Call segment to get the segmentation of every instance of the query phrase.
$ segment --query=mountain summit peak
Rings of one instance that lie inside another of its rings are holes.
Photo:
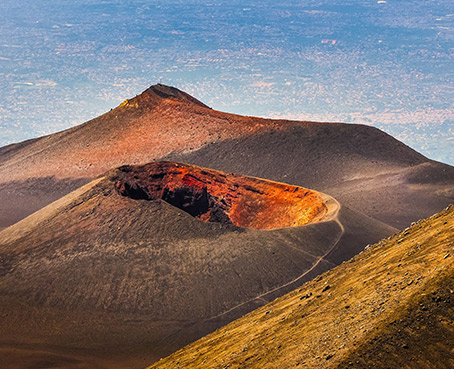
[[[148,94],[151,98],[166,99],[172,99],[187,103],[198,105],[206,108],[210,108],[209,107],[190,95],[174,87],[165,85],[160,83],[150,86],[144,93]]]

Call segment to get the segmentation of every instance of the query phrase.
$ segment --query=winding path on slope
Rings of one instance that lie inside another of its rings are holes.
[[[328,212],[319,223],[333,221],[339,226],[340,232],[329,249],[322,255],[318,258],[316,260],[310,268],[300,275],[292,280],[280,286],[274,288],[261,294],[242,303],[238,304],[227,310],[215,316],[205,319],[205,321],[215,320],[223,316],[256,300],[261,300],[266,303],[269,302],[264,299],[267,296],[291,285],[299,282],[317,267],[329,254],[335,250],[345,232],[345,228],[339,219],[339,213],[341,206],[337,200],[330,196],[320,192],[317,192],[323,199],[328,208]]]

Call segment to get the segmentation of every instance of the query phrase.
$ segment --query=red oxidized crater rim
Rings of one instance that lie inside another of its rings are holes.
[[[299,226],[319,221],[327,213],[327,206],[318,192],[300,187],[256,178],[230,174],[210,169],[170,162],[154,162],[140,166],[123,166],[118,169],[118,174],[115,180],[115,187],[120,194],[134,199],[157,200],[163,200],[174,206],[203,221],[225,223],[247,228],[268,229]]]

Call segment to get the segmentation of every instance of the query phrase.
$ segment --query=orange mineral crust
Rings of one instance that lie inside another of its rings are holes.
[[[161,199],[203,221],[226,223],[246,228],[269,229],[300,226],[321,220],[327,212],[327,206],[318,192],[296,186],[250,177],[229,174],[219,171],[184,164],[169,162],[155,162],[140,166],[124,166],[119,168],[115,181],[115,187],[120,194],[134,199],[156,200]]]

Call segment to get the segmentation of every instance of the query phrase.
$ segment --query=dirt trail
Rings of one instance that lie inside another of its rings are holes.
[[[317,267],[338,245],[345,231],[345,229],[338,216],[341,206],[337,200],[330,196],[320,192],[317,192],[323,199],[327,207],[327,212],[323,218],[318,223],[333,221],[339,226],[340,231],[332,245],[323,255],[316,259],[316,260],[312,266],[302,274],[290,281],[280,286],[276,287],[242,303],[238,304],[227,310],[215,316],[205,319],[205,321],[214,320],[223,316],[256,300],[261,300],[267,302],[264,298],[269,295],[298,282]]]

